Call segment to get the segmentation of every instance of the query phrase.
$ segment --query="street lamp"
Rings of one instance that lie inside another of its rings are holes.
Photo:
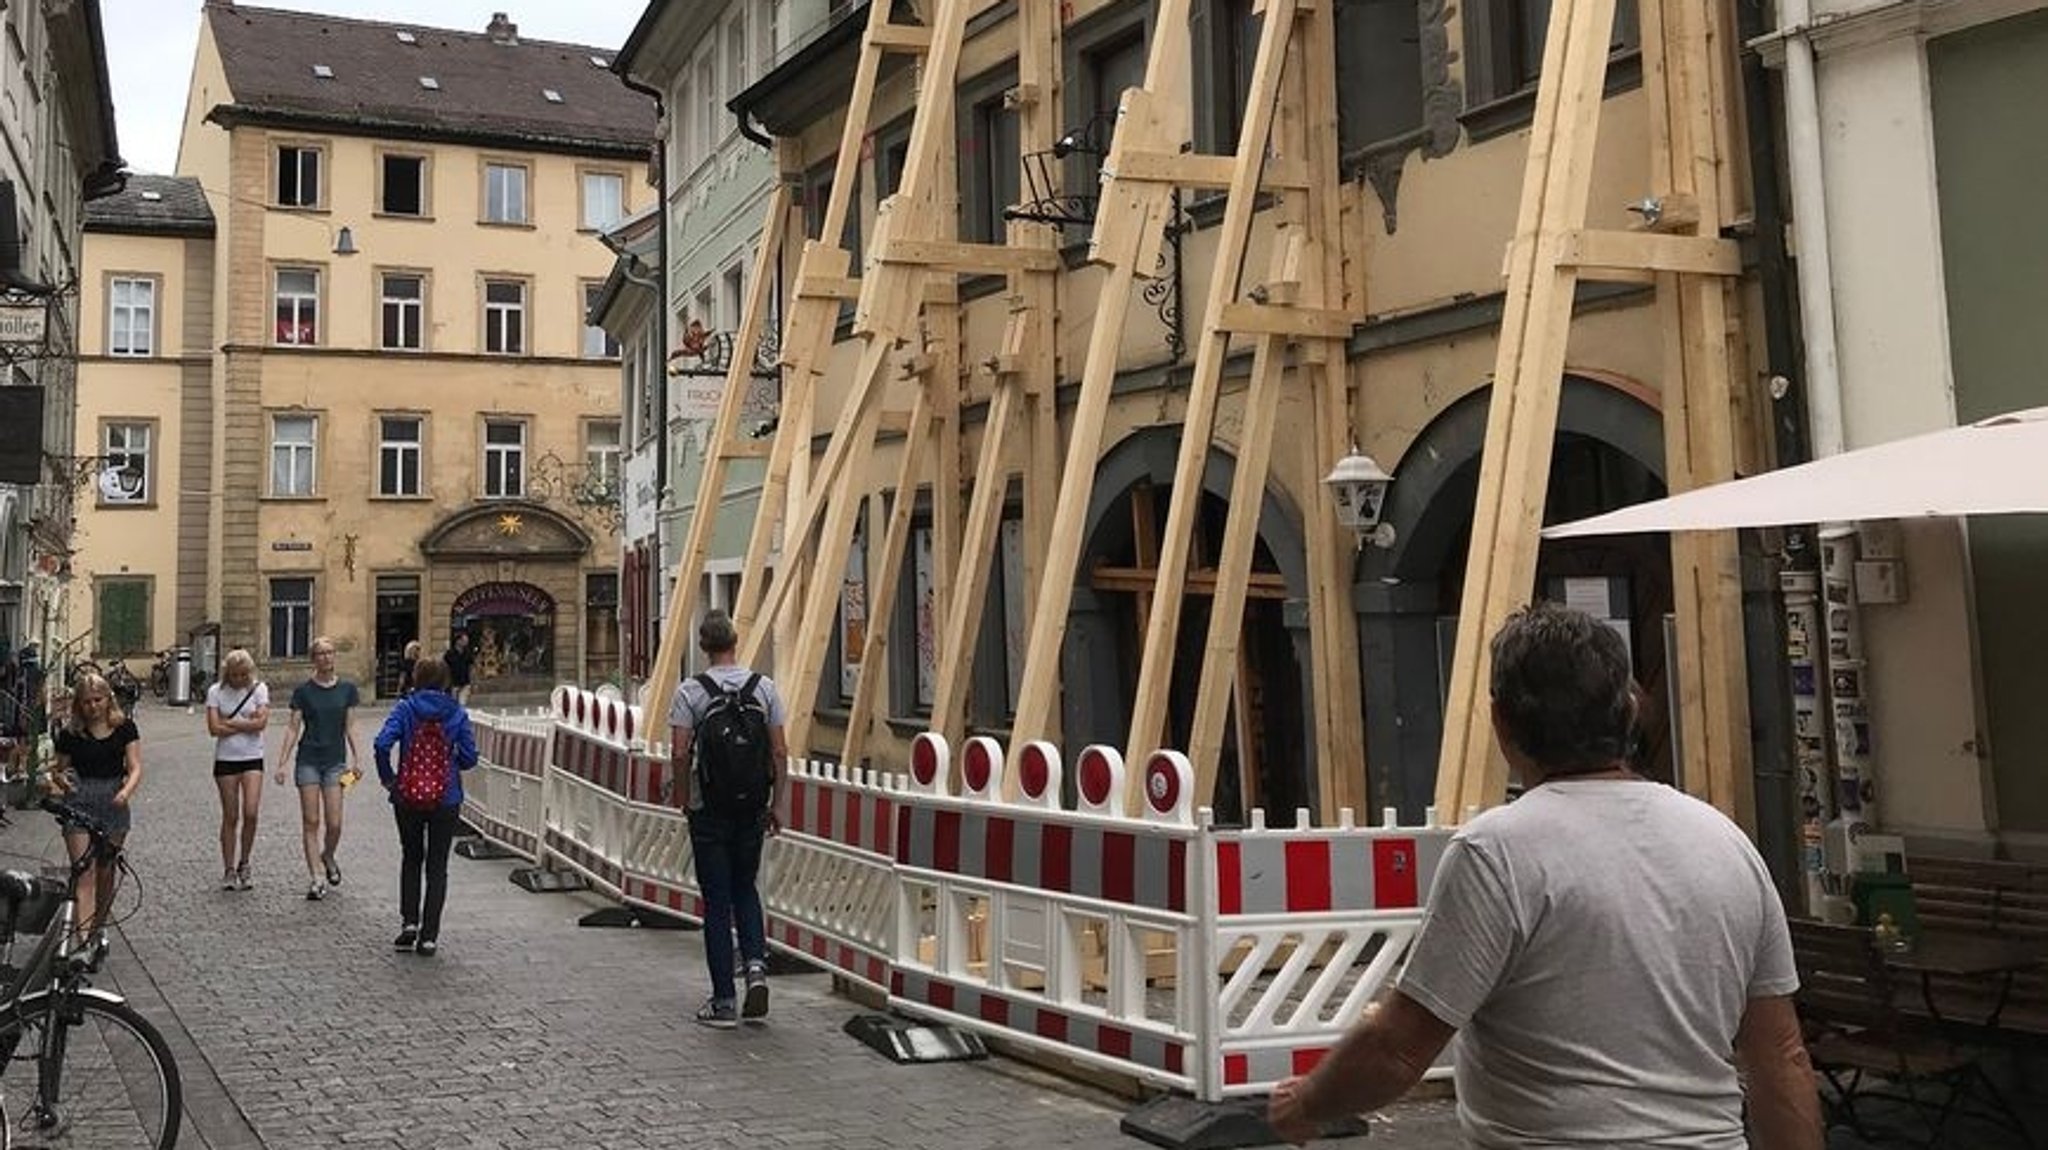
[[[1353,531],[1361,548],[1368,540],[1376,547],[1391,548],[1397,536],[1392,525],[1381,521],[1384,502],[1394,478],[1370,457],[1359,453],[1354,450],[1341,459],[1322,481],[1331,488],[1339,524]]]

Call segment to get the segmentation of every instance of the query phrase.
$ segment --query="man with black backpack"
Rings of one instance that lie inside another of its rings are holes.
[[[687,812],[697,880],[705,902],[704,938],[713,992],[694,1017],[700,1025],[733,1030],[742,1019],[760,1022],[768,1015],[765,926],[756,880],[766,835],[780,829],[774,808],[787,756],[784,706],[774,681],[737,662],[737,632],[729,615],[711,610],[698,628],[699,646],[711,662],[705,673],[682,680],[670,703],[672,773],[678,804]],[[739,995],[733,936],[736,929],[744,970],[745,998]]]

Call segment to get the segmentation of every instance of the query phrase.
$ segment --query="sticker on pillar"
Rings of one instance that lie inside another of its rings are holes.
[[[1123,813],[1125,765],[1120,753],[1114,749],[1103,745],[1091,745],[1082,752],[1077,764],[1077,793],[1080,809],[1085,812],[1121,817]]]
[[[1194,786],[1194,774],[1191,764],[1184,754],[1171,750],[1159,750],[1147,760],[1145,772],[1146,817],[1154,821],[1166,821],[1183,824],[1189,823]]]
[[[963,793],[970,797],[985,800],[1000,800],[1001,783],[1004,760],[1002,746],[994,739],[986,735],[969,738],[963,749],[962,777]]]
[[[914,789],[928,793],[944,793],[946,780],[950,767],[950,749],[943,736],[927,730],[914,738],[911,755],[911,770]]]
[[[1058,750],[1052,743],[1042,740],[1034,740],[1026,743],[1019,751],[1017,767],[1022,798],[1025,803],[1056,810],[1059,805],[1062,774],[1062,763]]]

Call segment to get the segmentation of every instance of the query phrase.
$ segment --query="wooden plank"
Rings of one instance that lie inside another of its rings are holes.
[[[1039,248],[1013,248],[1006,245],[954,241],[898,239],[887,248],[877,252],[877,260],[886,263],[925,264],[932,270],[965,274],[1004,273],[1015,271],[1060,271],[1063,267],[1058,251]]]
[[[1338,339],[1347,338],[1355,326],[1354,317],[1342,310],[1242,303],[1231,303],[1222,308],[1215,321],[1216,328],[1233,333]]]
[[[1201,190],[1229,189],[1238,159],[1236,155],[1215,155],[1181,152],[1126,152],[1114,170],[1114,177],[1134,182],[1154,182]],[[1267,159],[1261,174],[1261,185],[1267,189],[1306,190],[1311,186],[1307,168],[1298,161],[1273,156]]]
[[[1270,140],[1284,58],[1295,31],[1295,0],[1270,0],[1253,68],[1239,143],[1237,168],[1217,236],[1217,258],[1195,347],[1195,364],[1185,400],[1181,438],[1160,557],[1160,583],[1153,597],[1126,746],[1128,762],[1142,762],[1156,747],[1148,745],[1165,724],[1182,603],[1179,590],[1187,569],[1192,532],[1201,503],[1202,480],[1213,435],[1223,366],[1229,352],[1230,332],[1218,325],[1239,291],[1250,228],[1258,203],[1259,162]]]
[[[720,407],[708,440],[710,446],[699,480],[695,506],[675,570],[675,579],[647,687],[645,710],[650,738],[665,738],[665,717],[687,645],[695,639],[690,625],[698,600],[699,583],[708,557],[731,460],[749,456],[756,441],[735,440],[751,382],[750,374],[769,311],[775,268],[792,200],[789,182],[778,180],[768,199],[742,317],[735,337]]]
[[[875,723],[881,719],[886,702],[877,698],[887,675],[875,673],[886,665],[901,574],[909,551],[918,484],[933,417],[932,388],[928,381],[920,390],[909,420],[910,431],[901,448],[893,499],[873,591],[868,597],[867,631],[860,661],[861,671],[841,753],[841,762],[856,767],[865,765],[867,741]]]
[[[1556,237],[1585,221],[1614,0],[1557,0],[1553,5],[1521,204],[1510,256],[1510,271],[1462,599],[1438,780],[1437,805],[1448,821],[1459,821],[1467,809],[1492,805],[1505,797],[1505,765],[1494,748],[1487,687],[1490,636],[1532,589],[1575,279],[1554,263]]]
[[[1056,312],[1060,273],[1013,273],[1009,287],[1016,302],[1011,322],[1019,331],[1014,360],[1021,373],[1023,540],[1027,629],[1047,577],[1046,561],[1059,487],[1059,424],[1055,405],[1060,341]],[[1033,3],[1018,7],[1019,141],[1021,153],[1048,152],[1064,129],[1057,93],[1062,90],[1063,24],[1055,5]],[[1006,236],[1012,246],[1058,250],[1062,238],[1057,227],[1025,221],[1010,221]],[[1063,165],[1050,165],[1048,194],[1058,195],[1064,179]]]
[[[1574,269],[1584,278],[1600,279],[1605,272],[1665,272],[1739,278],[1743,271],[1740,248],[1734,241],[1711,237],[1590,229],[1568,232],[1559,243],[1558,265]]]
[[[859,299],[861,283],[860,279],[846,276],[806,275],[798,278],[795,294],[798,299],[824,299],[837,303]]]
[[[1139,594],[1148,598],[1157,581],[1155,568],[1144,567],[1099,566],[1090,570],[1088,580],[1091,587],[1104,591]],[[1290,594],[1284,577],[1273,573],[1253,572],[1248,575],[1243,595],[1248,598],[1284,602]],[[1183,593],[1203,598],[1217,593],[1219,576],[1215,568],[1191,569],[1184,580]]]
[[[868,42],[893,52],[920,55],[926,54],[931,49],[931,34],[929,29],[919,26],[888,23],[872,30],[869,35]]]
[[[1019,386],[1014,380],[999,381],[984,425],[968,514],[961,535],[958,565],[954,568],[954,582],[940,634],[937,688],[930,720],[931,727],[957,746],[963,736],[977,641],[986,611],[989,586],[1006,492],[1004,452],[1017,403]]]

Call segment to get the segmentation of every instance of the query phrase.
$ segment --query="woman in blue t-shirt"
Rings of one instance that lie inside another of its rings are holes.
[[[74,688],[69,721],[54,735],[55,764],[54,789],[68,794],[69,803],[102,825],[112,846],[121,847],[131,828],[131,802],[143,776],[139,730],[119,707],[107,679],[96,673],[81,674]],[[112,905],[116,872],[115,858],[102,858],[94,867],[93,881],[78,884],[77,907],[80,940],[103,936],[105,911]],[[65,838],[69,855],[75,863],[87,850],[90,837],[81,831],[67,831]]]
[[[294,689],[290,699],[290,719],[274,781],[283,786],[290,763],[300,797],[303,845],[309,877],[307,900],[318,901],[343,880],[335,855],[341,838],[344,787],[358,776],[360,756],[351,714],[361,700],[355,683],[338,678],[335,668],[335,643],[323,635],[310,645],[315,676]]]

